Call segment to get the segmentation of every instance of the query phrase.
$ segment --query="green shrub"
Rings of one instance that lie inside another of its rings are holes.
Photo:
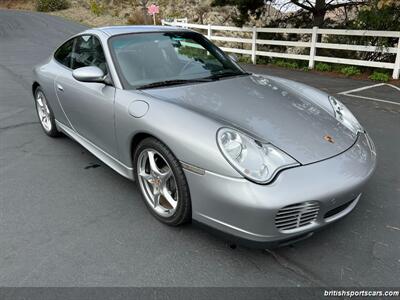
[[[360,69],[354,66],[347,66],[349,67],[344,67],[339,71],[343,74],[347,76],[349,76],[360,75],[361,73]]]
[[[128,18],[127,20],[127,24],[130,25],[141,25],[146,24],[148,23],[148,19],[141,9],[139,8],[138,8],[134,10]]]
[[[345,65],[337,64],[331,64],[332,70],[332,71],[337,72],[341,72],[341,68],[342,69],[346,67]]]
[[[369,77],[369,79],[376,81],[381,81],[385,82],[389,81],[390,77],[388,74],[380,71],[374,71]]]
[[[104,12],[104,7],[95,0],[90,0],[89,5],[90,3],[90,11],[97,16],[99,16],[103,14]]]
[[[262,56],[257,56],[256,62],[258,63],[256,64],[261,64],[265,65],[271,63],[271,59],[270,57]]]
[[[330,72],[332,69],[331,65],[324,63],[317,63],[315,67],[315,68],[317,71],[326,72]]]
[[[70,6],[70,4],[68,0],[36,0],[36,7],[37,11],[44,12],[48,12],[55,11],[59,10],[66,9]]]
[[[240,63],[251,64],[251,62],[252,64],[251,57],[247,55],[241,55],[239,56],[238,57],[238,62]]]
[[[294,61],[295,62],[291,62],[284,60],[277,60],[276,62],[275,60],[275,65],[279,66],[280,67],[291,69],[298,69],[299,67],[298,63]]]

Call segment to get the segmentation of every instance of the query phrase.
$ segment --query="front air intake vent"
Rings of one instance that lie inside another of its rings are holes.
[[[315,221],[318,215],[319,207],[318,202],[303,202],[286,206],[279,210],[275,218],[275,224],[278,229],[282,231],[287,231],[306,226],[310,224]]]
[[[355,199],[352,200],[342,205],[331,210],[327,212],[324,216],[325,219],[329,218],[338,214],[344,210],[348,207],[353,203]]]

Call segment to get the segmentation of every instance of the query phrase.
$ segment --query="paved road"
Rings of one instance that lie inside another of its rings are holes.
[[[232,250],[227,243],[202,230],[190,225],[175,229],[161,225],[149,215],[133,183],[123,178],[107,167],[76,143],[67,138],[51,139],[44,135],[36,119],[30,88],[30,73],[33,66],[48,56],[54,47],[70,35],[82,30],[82,26],[48,15],[0,10],[0,286],[259,286],[398,286],[400,275],[400,175],[399,153],[400,105],[338,95],[354,112],[369,131],[376,142],[379,158],[377,171],[356,210],[348,217],[301,243],[274,251],[252,250],[239,247]],[[333,78],[307,73],[256,67],[250,69],[269,74],[281,75],[319,87],[333,94],[373,84],[369,82]],[[398,102],[400,95],[398,90],[387,87],[388,91],[378,94],[382,99],[386,96]],[[366,89],[362,95],[369,95]]]

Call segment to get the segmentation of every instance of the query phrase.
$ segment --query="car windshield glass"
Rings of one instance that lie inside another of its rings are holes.
[[[152,33],[142,33],[121,35],[112,37],[109,42],[110,48],[124,87],[128,89],[133,89],[151,85],[155,83],[170,82],[176,82],[176,84],[203,82],[197,79],[207,79],[216,80],[225,76],[233,76],[247,74],[222,51],[211,43],[200,34],[193,32],[154,32]]]

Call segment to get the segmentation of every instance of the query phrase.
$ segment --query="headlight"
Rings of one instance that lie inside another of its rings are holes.
[[[335,114],[336,119],[349,129],[354,133],[356,134],[359,132],[363,131],[363,129],[359,122],[345,105],[335,98],[331,96],[329,96],[329,100],[331,104]]]
[[[298,162],[277,148],[270,144],[262,144],[250,137],[233,129],[227,128],[221,128],[217,133],[217,139],[219,147],[224,156],[227,160],[237,171],[250,180],[260,183],[267,183],[272,180],[279,170],[297,165],[299,165]]]

